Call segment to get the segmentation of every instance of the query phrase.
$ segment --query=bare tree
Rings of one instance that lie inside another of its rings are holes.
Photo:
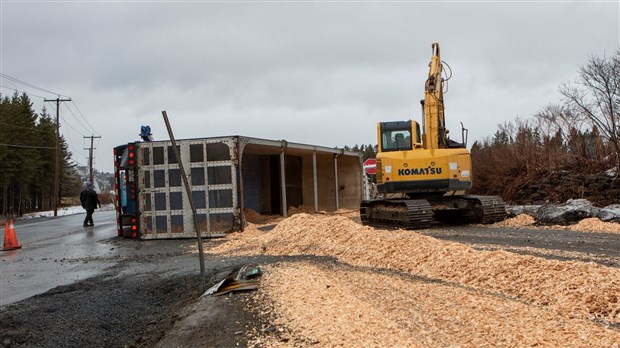
[[[620,166],[620,51],[617,51],[614,57],[608,58],[591,57],[586,65],[579,68],[579,75],[575,81],[562,84],[559,89],[567,105],[575,113],[585,118],[593,128],[597,127],[602,136],[609,141],[614,151],[615,163]]]
[[[564,105],[555,105],[551,104],[546,106],[534,115],[537,125],[544,134],[550,135],[559,134],[565,143],[569,141],[568,135],[571,129],[585,130],[588,127],[584,123],[589,123],[583,115],[575,114],[571,109]]]

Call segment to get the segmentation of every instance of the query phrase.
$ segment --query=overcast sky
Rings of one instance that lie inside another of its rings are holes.
[[[177,139],[214,136],[241,135],[327,146],[376,143],[376,122],[420,118],[420,106],[433,42],[440,42],[442,60],[449,64],[453,73],[445,99],[447,124],[455,138],[460,138],[460,121],[470,130],[469,144],[493,134],[499,124],[517,117],[529,117],[546,105],[560,102],[557,88],[561,82],[575,79],[579,65],[585,64],[590,56],[610,56],[618,50],[620,39],[620,2],[533,2],[529,1],[455,2],[312,2],[100,1],[1,1],[0,6],[0,69],[2,73],[73,99],[79,110],[71,103],[61,106],[61,129],[78,164],[87,164],[85,135],[102,135],[96,142],[95,168],[102,171],[113,171],[112,147],[138,139],[140,125],[150,125],[156,140],[169,139],[160,111],[167,110]],[[40,97],[57,98],[51,94],[0,78],[1,93],[13,94],[12,88],[31,93],[36,113],[45,104]]]

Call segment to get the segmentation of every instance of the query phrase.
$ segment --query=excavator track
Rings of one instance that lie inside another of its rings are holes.
[[[504,201],[498,196],[489,196],[467,195],[464,198],[468,200],[474,201],[477,208],[475,214],[475,221],[472,222],[486,224],[491,224],[497,222],[503,221],[507,215]]]
[[[408,229],[424,229],[430,227],[433,220],[433,214],[429,201],[422,199],[415,200],[379,200],[363,201],[360,206],[360,216],[362,224],[380,227],[396,227]]]

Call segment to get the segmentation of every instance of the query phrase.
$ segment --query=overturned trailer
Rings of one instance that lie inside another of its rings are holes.
[[[357,210],[364,194],[362,159],[359,153],[341,149],[293,143],[282,140],[269,140],[239,136],[176,140],[180,160],[187,174],[191,190],[191,197],[197,212],[199,230],[204,237],[212,237],[226,232],[243,230],[246,221],[245,214],[250,209],[260,214],[287,216],[289,207],[310,206],[316,211],[335,211],[342,208]],[[184,188],[178,161],[174,154],[171,141],[153,141],[128,143],[114,148],[115,181],[118,231],[119,236],[148,239],[189,238],[195,237],[192,213],[188,197]]]

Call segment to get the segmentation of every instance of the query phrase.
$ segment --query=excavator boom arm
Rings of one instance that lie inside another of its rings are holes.
[[[424,107],[425,141],[425,147],[428,149],[448,148],[447,133],[445,125],[443,93],[442,63],[440,55],[439,43],[432,43],[432,57],[429,66],[429,72],[425,87]]]

